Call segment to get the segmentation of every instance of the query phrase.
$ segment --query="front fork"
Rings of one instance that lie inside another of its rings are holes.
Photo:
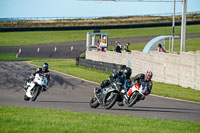
[[[36,84],[32,82],[31,81],[30,86],[27,90],[26,92],[26,96],[28,96],[30,98],[34,97],[31,95],[31,91],[35,85]]]
[[[96,94],[96,88],[94,88],[94,96],[97,100],[100,104],[101,103],[99,99]]]

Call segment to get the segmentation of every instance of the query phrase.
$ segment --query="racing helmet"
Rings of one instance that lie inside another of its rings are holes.
[[[128,78],[130,77],[132,73],[132,69],[129,67],[125,67],[123,70],[123,77]]]
[[[151,80],[151,79],[153,75],[154,74],[150,71],[147,71],[145,74],[145,80],[147,81]]]
[[[49,67],[48,63],[43,63],[42,66],[42,70],[44,71],[48,70],[48,65]]]

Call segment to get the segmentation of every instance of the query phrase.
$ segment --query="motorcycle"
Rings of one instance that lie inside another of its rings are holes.
[[[127,105],[129,107],[133,106],[137,102],[141,100],[144,100],[145,96],[148,95],[145,91],[144,92],[146,86],[145,83],[141,83],[141,85],[139,84],[134,85],[129,89],[127,93],[124,97]]]
[[[120,91],[119,82],[111,82],[113,83],[109,83],[111,84],[101,89],[95,88],[94,91],[94,95],[91,100],[90,103],[90,107],[92,108],[96,108],[100,105],[102,105],[105,109],[109,109],[112,108],[118,99]]]
[[[35,101],[39,95],[47,86],[48,81],[45,75],[43,74],[41,74],[37,73],[32,81],[25,81],[25,82],[24,86],[25,85],[27,89],[24,89],[25,93],[24,98],[25,101],[29,101],[31,98],[31,101]]]

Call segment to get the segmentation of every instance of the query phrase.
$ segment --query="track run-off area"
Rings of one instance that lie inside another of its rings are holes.
[[[135,106],[131,107],[127,107],[125,106],[121,107],[116,104],[114,107],[109,110],[105,110],[104,108],[100,106],[95,109],[90,108],[89,103],[93,95],[93,89],[99,85],[93,82],[88,81],[58,72],[51,70],[51,79],[50,83],[49,88],[46,92],[41,93],[38,98],[35,102],[28,101],[24,101],[24,92],[23,87],[24,81],[36,68],[36,66],[23,62],[0,61],[0,97],[0,106],[13,106],[34,107],[67,110],[78,112],[99,113],[117,115],[127,115],[144,118],[153,118],[175,120],[180,120],[189,121],[200,122],[200,104],[198,103],[191,102],[172,99],[151,95],[146,97],[146,99],[138,102]]]

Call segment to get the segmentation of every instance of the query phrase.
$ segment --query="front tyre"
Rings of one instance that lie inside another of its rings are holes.
[[[26,97],[26,93],[24,96],[24,100],[27,101],[31,100],[30,99],[27,95]]]
[[[97,99],[96,97],[92,97],[91,101],[90,102],[90,107],[93,108],[97,108],[100,104]]]
[[[127,104],[129,108],[130,107],[133,106],[137,101],[139,97],[139,93],[138,92],[134,92],[134,94],[133,92],[129,99]]]
[[[108,93],[107,93],[104,99],[104,105],[105,109],[109,109],[113,107],[116,102],[118,97],[118,93],[114,92],[110,92]]]
[[[32,92],[31,93],[33,97],[32,96],[31,101],[35,101],[39,95],[40,93],[40,86],[35,86],[37,87],[34,87]]]

